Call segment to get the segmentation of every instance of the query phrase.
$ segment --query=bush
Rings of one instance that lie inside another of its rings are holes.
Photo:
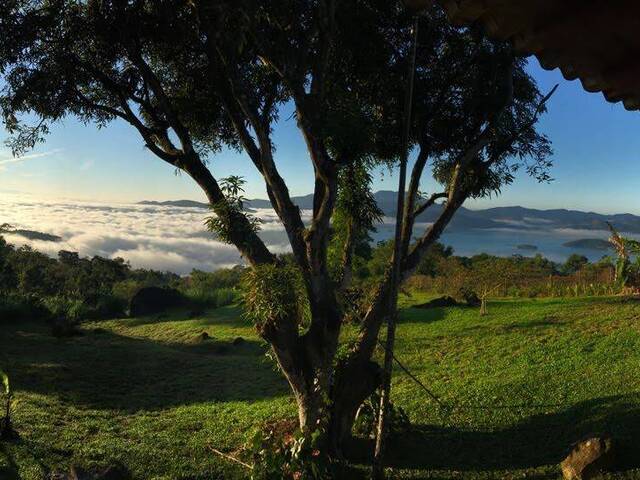
[[[376,390],[370,397],[365,400],[358,410],[354,424],[354,430],[357,434],[373,438],[376,436],[379,419],[380,391]],[[400,407],[390,401],[388,409],[388,427],[389,434],[402,434],[406,433],[412,428],[410,420],[406,412]]]
[[[18,321],[45,320],[50,318],[50,313],[40,298],[34,295],[25,295],[14,293],[0,296],[0,318],[4,321]]]
[[[98,299],[94,308],[89,313],[88,319],[103,320],[124,317],[126,309],[128,303],[114,295],[101,295]]]
[[[128,305],[131,300],[136,293],[142,288],[146,286],[150,286],[142,282],[134,279],[128,279],[117,283],[113,286],[112,291],[112,295],[124,305]]]
[[[189,276],[184,281],[185,289],[195,289],[201,291],[209,291],[221,289],[229,289],[239,286],[245,268],[239,266],[229,269],[222,269],[212,272],[206,272],[198,270],[193,270]]]
[[[150,287],[146,287],[139,290],[130,301],[128,310],[131,317],[134,317],[161,313],[166,310],[184,306],[187,302],[183,294],[179,291],[172,288]]]
[[[321,431],[317,431],[309,437],[305,437],[295,426],[295,421],[282,421],[266,427],[256,433],[247,446],[253,461],[253,469],[251,478],[255,480],[296,480],[300,479],[315,480],[327,480],[335,477],[332,473],[332,466],[327,460],[327,456],[321,454],[323,436]]]
[[[54,297],[48,297],[43,300],[43,302],[50,314],[50,318],[54,321],[69,321],[76,322],[87,319],[89,315],[90,308],[81,301],[69,299],[61,296],[56,296]]]

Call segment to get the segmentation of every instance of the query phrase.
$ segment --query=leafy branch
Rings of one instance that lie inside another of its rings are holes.
[[[220,187],[225,199],[210,206],[211,210],[215,210],[216,214],[205,219],[205,224],[207,229],[215,233],[224,243],[233,243],[234,234],[258,233],[262,220],[253,215],[244,211],[246,200],[244,193],[244,186],[246,182],[243,177],[234,175],[219,180]],[[243,216],[248,222],[238,222]],[[248,231],[239,231],[244,228]]]

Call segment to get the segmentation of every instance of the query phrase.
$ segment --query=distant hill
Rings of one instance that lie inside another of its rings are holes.
[[[208,204],[201,202],[189,200],[178,200],[174,201],[161,201],[163,202],[155,201],[144,201],[138,202],[139,205],[162,206],[184,207],[191,208],[208,208]]]
[[[563,209],[540,210],[517,206],[511,207],[498,207],[481,210],[472,210],[462,207],[454,217],[447,230],[490,229],[502,229],[506,228],[530,230],[553,229],[562,228],[588,230],[607,230],[607,222],[611,222],[620,232],[635,233],[640,233],[640,216],[629,214],[603,214]],[[375,197],[385,216],[394,217],[396,208],[396,191],[382,190],[375,193]],[[144,201],[139,204],[148,205],[201,208],[209,208],[206,203],[188,200],[158,202],[154,201]],[[417,222],[429,223],[435,221],[442,209],[442,205],[435,205],[418,217]],[[305,211],[313,208],[313,194],[291,198],[293,202]],[[263,199],[249,199],[247,205],[249,209],[271,208],[270,201]]]
[[[604,251],[605,250],[613,249],[611,243],[606,240],[600,239],[580,239],[578,240],[572,241],[564,243],[563,246],[571,248],[579,249],[600,250]]]
[[[62,238],[58,236],[46,233],[31,230],[17,229],[8,224],[4,224],[0,226],[0,235],[5,234],[10,234],[20,236],[26,238],[30,240],[36,240],[54,242],[58,242],[62,241]]]

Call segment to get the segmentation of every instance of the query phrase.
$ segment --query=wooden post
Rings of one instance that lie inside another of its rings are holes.
[[[407,83],[404,110],[404,133],[402,155],[400,162],[399,180],[392,273],[392,292],[390,297],[389,314],[387,321],[387,335],[386,339],[382,389],[380,401],[374,459],[371,479],[376,480],[384,479],[384,467],[383,463],[391,387],[391,379],[393,367],[393,353],[395,341],[395,335],[398,312],[397,307],[399,284],[401,276],[402,251],[401,240],[403,227],[402,223],[404,211],[407,167],[410,145],[411,120],[417,49],[419,18],[415,13],[412,35],[413,43],[408,65]]]

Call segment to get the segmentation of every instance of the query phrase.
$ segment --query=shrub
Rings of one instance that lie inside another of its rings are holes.
[[[365,400],[358,410],[354,424],[354,429],[356,433],[373,438],[376,436],[379,419],[380,391],[376,390],[369,398]],[[400,434],[405,433],[411,429],[410,419],[404,410],[390,401],[388,413],[388,428],[389,434]]]
[[[50,317],[50,313],[39,297],[34,295],[26,295],[15,293],[0,296],[0,318],[4,321],[18,321],[45,320]]]
[[[296,480],[300,479],[319,480],[334,478],[331,471],[331,466],[325,455],[321,455],[321,449],[323,441],[323,434],[319,429],[310,436],[304,436],[295,426],[295,422],[283,421],[257,431],[247,447],[251,453],[253,460],[252,480]]]
[[[123,305],[128,305],[131,300],[136,293],[142,288],[146,286],[143,282],[133,279],[128,279],[117,283],[113,286],[112,291],[112,295],[117,299],[122,302]]]
[[[60,296],[56,296],[52,297],[48,297],[43,300],[43,303],[50,313],[50,318],[54,321],[62,321],[62,320],[75,322],[87,319],[89,315],[90,308],[80,300],[70,299]]]
[[[101,295],[98,299],[94,308],[88,312],[89,316],[86,318],[97,320],[103,320],[124,317],[128,303],[114,295]]]

